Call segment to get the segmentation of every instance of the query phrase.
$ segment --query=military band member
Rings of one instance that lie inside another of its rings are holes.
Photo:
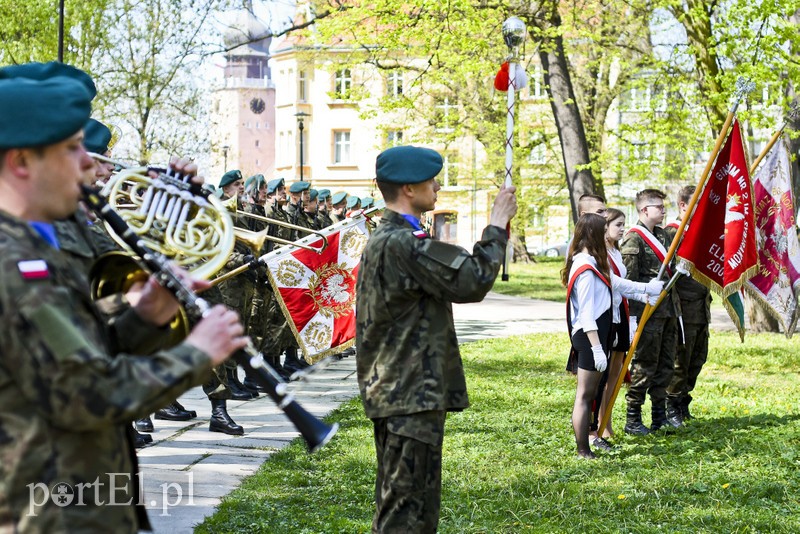
[[[347,200],[348,196],[346,192],[340,191],[331,196],[331,211],[330,215],[334,224],[345,219],[345,213],[347,205]]]
[[[309,197],[310,182],[305,181],[293,182],[289,188],[289,200],[285,207],[290,223],[296,225],[300,225],[301,216],[303,212],[303,204],[308,201]],[[299,235],[295,232],[293,241],[303,236]]]
[[[235,313],[217,306],[194,327],[187,339],[173,348],[144,358],[121,353],[127,346],[162,338],[178,309],[177,301],[151,278],[128,291],[128,308],[107,325],[90,297],[88,282],[82,268],[61,251],[52,223],[70,216],[78,207],[83,177],[95,165],[83,147],[83,128],[89,118],[93,93],[87,88],[91,81],[85,73],[64,64],[25,64],[0,70],[0,259],[0,309],[4,310],[0,339],[0,489],[0,530],[12,532],[84,532],[95,531],[136,532],[150,527],[145,512],[140,504],[137,466],[130,423],[175,399],[178,395],[203,381],[210,369],[247,344]],[[83,500],[61,506],[44,493],[67,487],[83,491]],[[171,164],[178,173],[193,174],[197,168],[187,160],[176,160]],[[205,282],[190,282],[196,290],[209,286]]]
[[[351,195],[347,197],[346,208],[346,217],[350,217],[356,212],[361,209],[361,199],[355,195]]]
[[[332,208],[332,199],[330,189],[320,189],[318,192],[317,228],[321,229],[332,225],[333,222],[330,216]]]
[[[436,531],[440,510],[442,446],[446,411],[461,411],[468,406],[466,383],[454,327],[451,302],[480,302],[491,288],[501,266],[507,242],[506,225],[517,210],[515,188],[502,189],[496,198],[488,226],[471,254],[460,247],[433,240],[421,230],[419,220],[424,212],[434,209],[439,187],[436,178],[443,166],[442,157],[433,150],[410,146],[398,146],[382,152],[376,162],[377,183],[386,203],[386,209],[380,225],[368,242],[361,260],[357,286],[357,378],[366,415],[373,421],[378,465],[376,484],[376,509],[372,526],[373,532],[402,532],[431,533]]]

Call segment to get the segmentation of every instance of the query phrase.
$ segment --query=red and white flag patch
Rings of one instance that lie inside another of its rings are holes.
[[[23,279],[29,280],[44,279],[49,277],[49,272],[47,263],[43,260],[39,259],[37,260],[29,260],[19,261],[17,265],[21,275],[22,275]]]
[[[418,238],[419,239],[424,239],[429,237],[429,236],[425,230],[417,230],[413,232],[414,237]]]

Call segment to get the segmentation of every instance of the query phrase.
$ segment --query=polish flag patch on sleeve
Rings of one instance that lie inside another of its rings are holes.
[[[23,279],[30,280],[44,279],[49,277],[49,271],[48,266],[45,260],[37,259],[39,260],[26,260],[17,262],[18,268]]]
[[[427,233],[423,230],[417,230],[413,232],[414,237],[418,238],[419,239],[424,239],[429,237]]]

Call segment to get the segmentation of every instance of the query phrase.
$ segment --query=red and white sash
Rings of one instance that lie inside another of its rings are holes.
[[[605,277],[599,270],[590,264],[586,263],[576,268],[575,271],[570,278],[567,289],[566,305],[567,309],[566,311],[568,331],[570,333],[572,329],[570,299],[573,287],[580,274],[590,270],[608,287],[609,291],[612,291],[611,281]]]
[[[616,276],[622,278],[621,270],[614,255],[608,253],[609,264],[612,271]],[[619,318],[622,320],[626,320],[630,315],[629,310],[628,299],[622,296],[622,301],[623,309],[625,313],[625,318]]]
[[[651,249],[655,254],[659,261],[663,264],[667,254],[667,251],[662,243],[644,226],[637,225],[630,228],[627,232],[633,232],[639,235],[642,239]],[[669,277],[673,276],[671,270],[667,265],[666,270]]]
[[[679,222],[675,221],[672,221],[666,225],[666,227],[673,228],[677,230],[679,227]]]

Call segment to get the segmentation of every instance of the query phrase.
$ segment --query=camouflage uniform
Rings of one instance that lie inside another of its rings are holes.
[[[279,358],[285,348],[296,343],[292,332],[270,284],[267,284],[269,300],[265,299],[266,313],[269,320],[265,328],[262,342],[258,349],[268,357]],[[287,214],[276,202],[267,206],[267,217],[285,222],[290,222]],[[279,225],[270,225],[269,230],[269,235],[292,241],[295,233],[290,229]]]
[[[133,532],[149,526],[143,506],[138,506],[137,464],[133,446],[131,421],[159,409],[208,376],[210,360],[205,353],[185,343],[146,358],[111,356],[147,339],[160,343],[167,329],[156,329],[142,322],[131,308],[119,315],[108,327],[90,298],[88,282],[78,263],[48,244],[26,222],[0,212],[0,307],[3,327],[0,336],[0,460],[0,531],[45,532],[75,532],[98,531]],[[45,487],[55,493],[58,482],[69,486],[74,498],[71,505],[59,506],[52,499],[37,507],[30,498],[31,484],[41,484],[34,498],[41,503]],[[48,268],[44,277],[25,277],[23,266],[27,260],[43,260]],[[95,491],[102,502],[111,502],[110,484],[116,485],[115,502],[131,504],[119,506],[95,506]],[[74,506],[82,493],[85,506]]]
[[[286,221],[294,225],[301,225],[300,220],[302,213],[302,208],[295,204],[288,202],[283,208],[286,214]],[[302,235],[298,236],[298,231],[292,229],[292,241],[299,239]]]
[[[367,243],[360,265],[357,286],[356,354],[358,382],[366,415],[373,420],[378,461],[374,531],[434,532],[438,522],[441,478],[441,447],[446,411],[461,411],[468,406],[467,388],[453,321],[451,302],[479,302],[491,288],[500,268],[507,241],[504,229],[488,226],[470,256],[464,249],[419,235],[400,214],[386,209],[380,225]]]
[[[106,253],[121,250],[105,230],[101,223],[90,223],[83,211],[79,209],[69,218],[57,221],[53,224],[61,250],[67,253],[82,264],[84,273],[88,274],[94,264],[96,259]]]
[[[243,325],[247,326],[249,322],[252,298],[254,292],[255,276],[251,271],[231,278],[217,285],[218,291],[208,291],[202,296],[211,304],[223,304],[239,313]],[[233,373],[237,372],[237,364],[233,359],[229,359],[223,365],[215,367],[211,379],[203,385],[203,389],[210,400],[225,400],[231,398],[231,392],[225,370]],[[237,241],[225,267],[220,271],[219,275],[229,272],[243,264],[245,256],[252,253],[247,246]],[[235,217],[233,222],[236,227],[248,229],[244,216]],[[237,199],[238,209],[242,211],[242,204]]]
[[[650,394],[654,420],[661,421],[665,415],[666,388],[672,379],[677,331],[677,318],[680,313],[680,304],[674,287],[661,304],[653,313],[644,328],[631,364],[631,383],[626,396],[629,412],[633,409],[640,410],[645,401],[645,395]],[[629,231],[622,240],[620,248],[624,263],[627,269],[627,278],[634,281],[646,283],[657,276],[662,264],[648,244],[635,232]],[[661,227],[656,226],[652,233],[668,250],[671,243],[670,239]],[[644,304],[636,301],[629,301],[630,314],[641,320]]]
[[[676,283],[677,292],[680,298],[684,339],[684,343],[678,342],[675,357],[674,372],[672,380],[667,390],[668,400],[668,405],[679,409],[684,417],[688,412],[688,406],[692,399],[690,393],[694,388],[700,372],[707,358],[708,350],[711,294],[710,290],[702,284],[688,277],[681,276]],[[668,226],[665,230],[671,241],[678,230]]]
[[[332,225],[333,221],[329,215],[327,211],[319,210],[317,214],[316,220],[318,229],[323,229],[328,227]]]

